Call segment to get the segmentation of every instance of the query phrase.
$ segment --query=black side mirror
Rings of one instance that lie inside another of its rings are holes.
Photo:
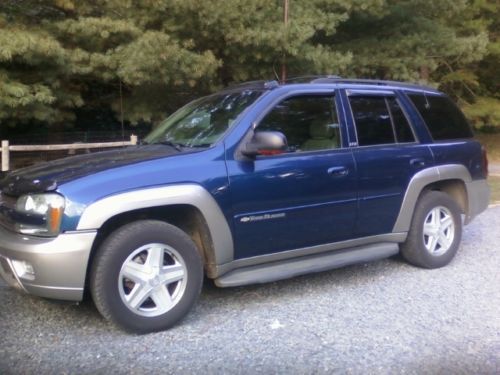
[[[284,134],[280,132],[276,131],[261,131],[259,132],[255,132],[251,140],[242,151],[242,154],[248,157],[254,157],[258,155],[273,155],[283,153],[287,150],[287,140]]]

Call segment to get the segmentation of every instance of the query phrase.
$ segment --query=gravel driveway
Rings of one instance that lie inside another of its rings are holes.
[[[144,336],[129,335],[107,324],[98,314],[90,301],[75,305],[65,305],[20,295],[0,285],[0,373],[214,373],[396,373],[500,373],[500,207],[489,209],[465,229],[462,248],[453,262],[445,268],[431,271],[412,267],[395,258],[259,286],[219,289],[207,282],[197,306],[180,325],[168,331]]]

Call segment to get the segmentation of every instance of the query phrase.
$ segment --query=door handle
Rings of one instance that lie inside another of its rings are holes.
[[[327,169],[328,174],[335,177],[339,177],[346,176],[349,174],[349,170],[347,167],[343,166],[338,166],[336,167],[331,167]]]
[[[410,160],[410,165],[414,167],[424,167],[425,165],[426,164],[424,159],[419,158],[415,158]]]

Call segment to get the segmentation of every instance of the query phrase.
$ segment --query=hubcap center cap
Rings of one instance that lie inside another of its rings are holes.
[[[150,280],[150,284],[152,287],[156,287],[159,286],[161,281],[159,276],[158,275],[156,276]]]

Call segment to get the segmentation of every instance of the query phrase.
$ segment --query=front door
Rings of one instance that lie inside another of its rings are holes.
[[[275,106],[259,121],[255,131],[270,130],[282,132],[288,139],[288,150],[280,155],[257,156],[255,160],[227,160],[234,214],[233,218],[235,247],[235,258],[239,259],[344,240],[352,237],[356,215],[356,171],[351,150],[343,147],[342,137],[344,132],[339,123],[336,98],[333,94],[311,95],[302,94],[284,99]]]

